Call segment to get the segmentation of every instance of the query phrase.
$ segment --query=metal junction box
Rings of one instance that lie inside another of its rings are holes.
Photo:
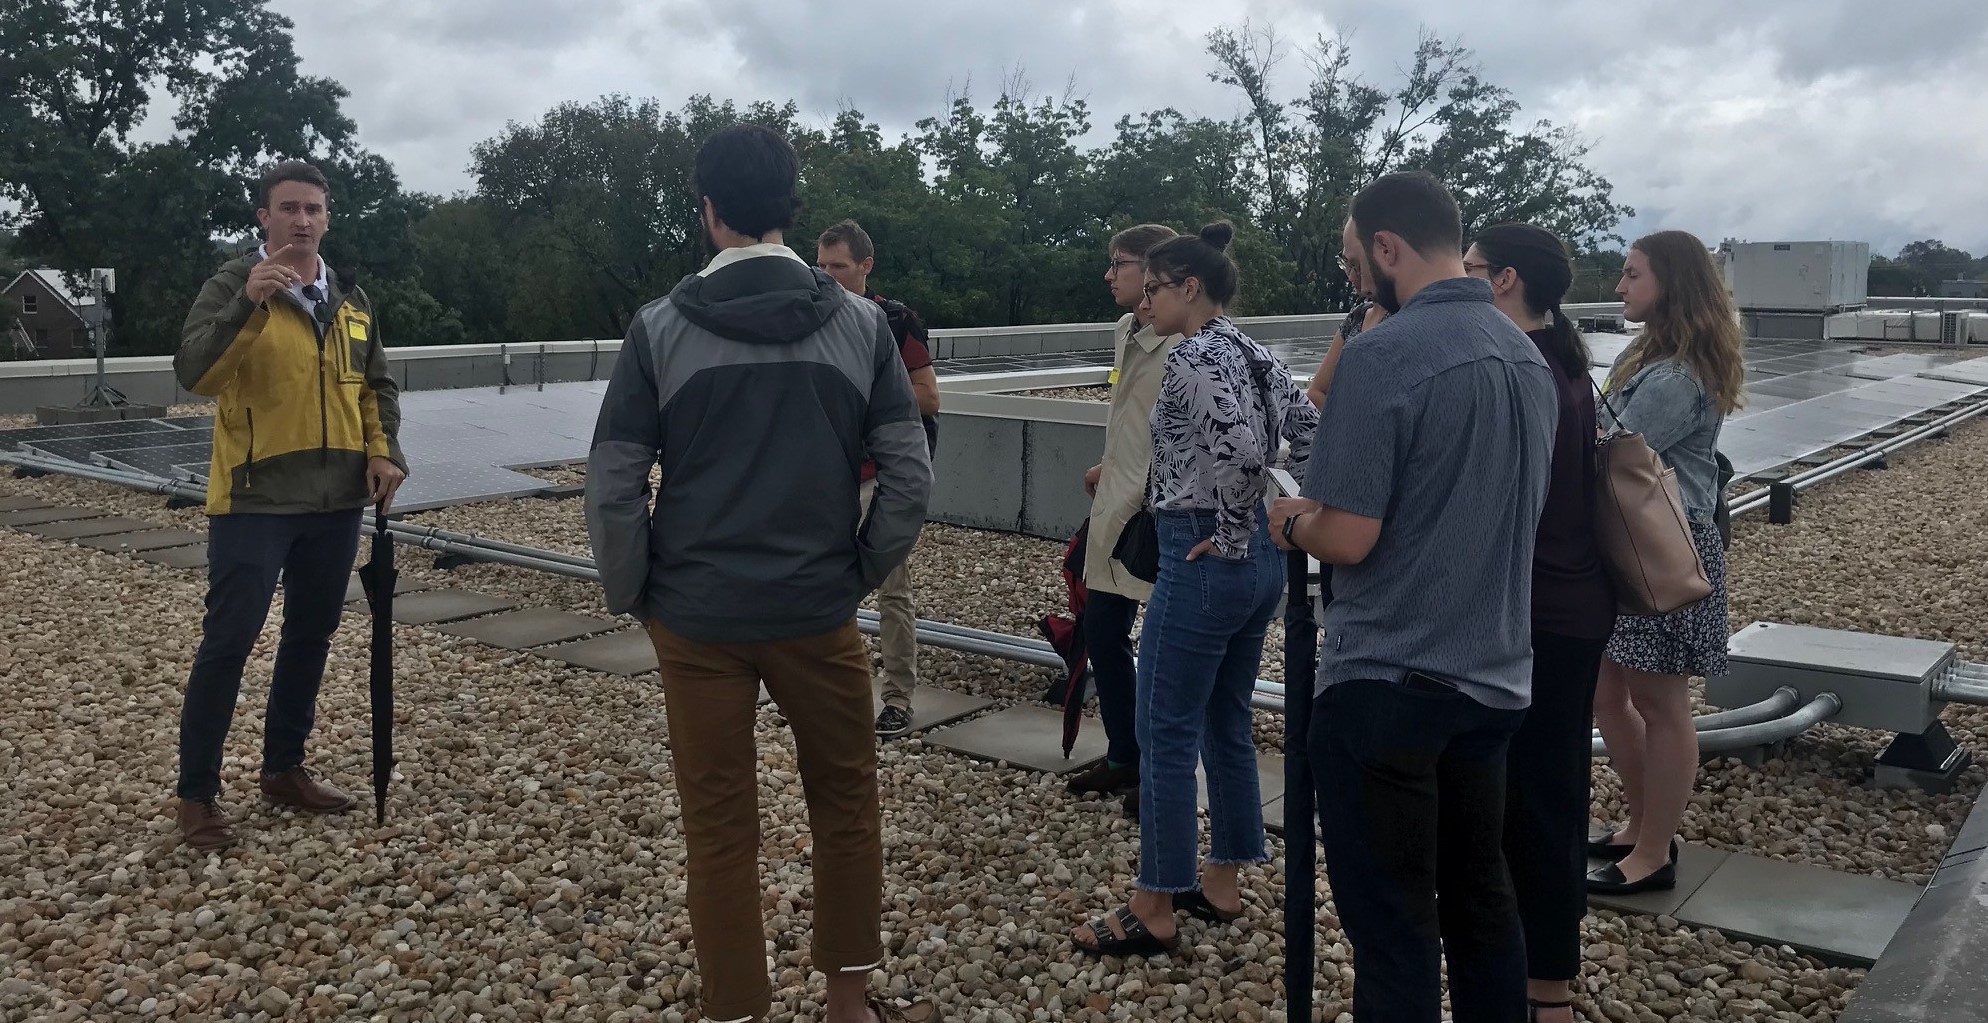
[[[1935,722],[1945,703],[1932,699],[1932,683],[1949,669],[1958,654],[1955,644],[1792,625],[1753,623],[1732,637],[1729,644],[1729,675],[1707,681],[1706,699],[1717,706],[1731,708],[1767,700],[1782,685],[1796,689],[1805,703],[1826,692],[1836,693],[1844,705],[1830,722],[1911,735],[1922,733]]]
[[[1867,305],[1870,248],[1867,242],[1824,241],[1820,242],[1788,242],[1732,243],[1726,257],[1726,276],[1738,308],[1745,311],[1778,311],[1828,314]]]

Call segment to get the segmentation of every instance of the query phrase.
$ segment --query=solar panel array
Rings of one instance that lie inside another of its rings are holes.
[[[1817,342],[1751,342],[1747,349],[1746,405],[1728,420],[1720,445],[1742,475],[1784,466],[1947,403],[1988,394],[1988,358],[1972,358],[1964,351],[1875,356]],[[606,384],[605,380],[528,387],[403,392],[400,438],[410,464],[410,477],[400,492],[395,508],[409,512],[477,501],[524,496],[549,490],[552,484],[516,470],[584,462]],[[168,478],[206,481],[212,416],[0,429],[0,447]],[[1100,352],[1002,358],[1000,367],[957,366],[949,376],[1097,363]],[[1270,346],[1302,374],[1314,369],[1328,341],[1308,338],[1276,342]],[[1589,334],[1598,384],[1630,339],[1624,335]]]

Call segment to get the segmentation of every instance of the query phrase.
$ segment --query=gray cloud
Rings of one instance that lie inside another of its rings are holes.
[[[1067,80],[1092,109],[1096,143],[1120,115],[1168,106],[1219,118],[1239,110],[1239,97],[1206,79],[1205,32],[1249,18],[1298,46],[1324,34],[1351,33],[1357,68],[1373,80],[1391,83],[1425,27],[1475,50],[1490,81],[1511,89],[1528,115],[1578,127],[1596,144],[1590,161],[1616,184],[1616,197],[1640,210],[1624,234],[1677,226],[1707,237],[1853,237],[1886,253],[1919,236],[1988,252],[1988,198],[1973,170],[1988,160],[1988,137],[1971,129],[1988,120],[1988,36],[1975,0],[1923,0],[1880,7],[1840,0],[1600,4],[1585,0],[1423,0],[1406,13],[1395,0],[1245,0],[1219,5],[1161,7],[1133,0],[1014,0],[965,6],[896,0],[834,6],[789,0],[723,5],[667,0],[500,0],[472,5],[434,0],[372,0],[335,7],[295,0],[271,4],[295,20],[306,71],[342,81],[364,143],[392,160],[409,186],[444,193],[468,187],[469,148],[514,121],[532,121],[555,103],[621,92],[677,105],[696,92],[739,101],[795,99],[807,119],[822,120],[851,103],[893,136],[942,111],[949,91],[991,101],[1006,76],[1022,68],[1036,93],[1063,93]],[[1304,86],[1302,55],[1294,51],[1278,71],[1287,97]]]

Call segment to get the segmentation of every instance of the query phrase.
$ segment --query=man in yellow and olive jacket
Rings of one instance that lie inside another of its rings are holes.
[[[316,167],[286,160],[263,174],[257,216],[266,237],[262,248],[224,265],[203,287],[186,320],[174,370],[183,388],[217,400],[208,490],[209,584],[202,640],[192,668],[181,720],[177,818],[183,840],[199,850],[229,846],[236,837],[218,805],[223,751],[247,658],[263,626],[280,576],[285,592],[284,621],[269,695],[259,787],[270,800],[316,812],[342,812],[353,800],[303,767],[305,743],[314,725],[316,699],[357,551],[361,516],[368,505],[387,506],[406,473],[398,442],[398,397],[367,297],[356,288],[341,288],[318,254],[329,220],[329,184]]]

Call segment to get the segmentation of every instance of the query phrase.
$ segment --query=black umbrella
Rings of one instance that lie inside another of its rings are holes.
[[[383,824],[387,788],[393,771],[392,737],[393,691],[392,604],[397,581],[392,543],[383,503],[377,507],[371,559],[358,571],[372,615],[370,679],[369,683],[372,718],[372,773],[377,823]]]
[[[1285,908],[1287,1019],[1311,1020],[1314,991],[1316,906],[1315,796],[1308,752],[1314,680],[1317,668],[1318,634],[1310,596],[1308,555],[1301,550],[1289,553],[1285,643],[1285,785],[1286,895]]]

